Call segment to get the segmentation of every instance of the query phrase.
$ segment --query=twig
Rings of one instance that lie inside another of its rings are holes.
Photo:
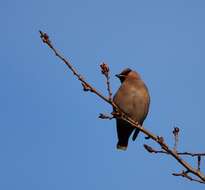
[[[61,59],[63,62],[64,63],[68,66],[68,68],[72,71],[73,75],[75,75],[81,83],[82,84],[85,91],[90,91],[94,93],[108,103],[110,103],[110,100],[108,99],[99,92],[94,88],[87,82],[86,82],[80,74],[79,75],[76,69],[75,70],[71,63],[67,60],[61,55],[60,54],[53,46],[50,40],[48,35],[45,33],[41,31],[39,31],[40,35],[41,38],[44,43],[48,45],[48,47],[50,47],[57,57]]]
[[[50,47],[57,57],[61,59],[78,79],[82,84],[84,88],[87,91],[89,91],[95,94],[111,105],[114,109],[116,111],[112,113],[113,116],[121,119],[127,122],[132,125],[132,126],[137,128],[143,133],[149,137],[160,145],[163,151],[168,152],[166,153],[170,155],[176,160],[190,173],[191,173],[196,176],[205,183],[205,176],[201,172],[194,168],[181,158],[176,152],[176,151],[171,150],[165,142],[163,138],[155,135],[138,124],[138,122],[134,121],[118,108],[111,99],[104,96],[93,87],[81,77],[78,73],[69,62],[62,56],[60,54],[52,45],[48,35],[47,34],[40,31],[40,36],[43,42],[49,46],[47,47]]]
[[[205,156],[205,153],[198,153],[184,152],[176,152],[176,154],[181,155],[189,156],[194,157],[201,157]],[[161,150],[156,150],[150,146],[146,144],[144,144],[144,148],[149,152],[151,153],[155,153],[158,154],[156,153],[168,154],[168,152]]]
[[[174,127],[173,133],[174,137],[174,151],[177,151],[177,148],[179,140],[179,128],[178,127]]]
[[[112,101],[112,93],[110,85],[110,83],[109,79],[110,79],[109,73],[110,69],[109,71],[109,66],[107,64],[103,63],[100,65],[101,69],[101,73],[106,77],[106,81],[107,89],[109,97],[109,100]]]
[[[180,176],[188,179],[191,181],[194,181],[200,183],[205,184],[205,181],[196,179],[191,177],[191,176],[188,175],[189,171],[185,171],[187,172],[183,171],[180,173],[172,173],[173,176],[178,176],[176,177]]]
[[[178,152],[179,155],[186,155],[194,157],[198,156],[196,157],[200,156],[201,157],[205,156],[205,153],[198,153],[184,152]]]

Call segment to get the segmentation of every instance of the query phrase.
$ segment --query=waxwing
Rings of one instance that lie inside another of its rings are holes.
[[[120,87],[114,96],[113,100],[116,105],[125,113],[134,120],[138,122],[141,126],[143,123],[148,113],[150,101],[150,98],[148,90],[145,84],[138,73],[128,68],[124,70],[121,73],[116,75],[120,80],[121,81],[121,85]],[[118,139],[117,148],[122,150],[126,150],[128,145],[128,142],[129,138],[133,131],[134,131],[134,133],[132,139],[135,140],[139,132],[139,130],[133,127],[128,123],[120,119],[116,119],[117,125],[117,131]]]

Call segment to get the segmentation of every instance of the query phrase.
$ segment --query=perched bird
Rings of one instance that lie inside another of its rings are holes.
[[[124,70],[121,73],[116,75],[120,80],[121,81],[121,85],[120,87],[114,96],[113,100],[116,105],[125,113],[131,118],[137,122],[141,125],[142,125],[148,113],[150,101],[150,98],[148,90],[145,84],[140,77],[140,75],[136,72],[132,70],[128,68]],[[124,121],[120,119],[116,119],[117,125],[117,131],[118,139],[117,148],[122,150],[126,150],[128,145],[128,142],[129,138],[133,131],[134,131],[133,138],[132,136],[133,141],[135,140],[139,132],[139,130],[135,128],[125,121]]]

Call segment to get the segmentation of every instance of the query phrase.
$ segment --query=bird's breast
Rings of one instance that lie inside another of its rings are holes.
[[[139,85],[133,84],[135,85],[124,85],[119,89],[114,98],[114,102],[129,116],[133,119],[139,122],[143,121],[147,114],[149,106],[149,96],[148,91],[145,85]]]

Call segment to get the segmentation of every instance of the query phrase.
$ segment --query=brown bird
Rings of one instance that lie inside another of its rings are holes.
[[[140,75],[136,72],[128,68],[124,70],[121,73],[116,75],[120,80],[121,81],[121,85],[120,87],[114,96],[113,100],[116,105],[131,118],[137,122],[141,125],[142,125],[148,113],[150,101],[150,98],[148,90],[145,84],[140,77]],[[128,123],[120,119],[116,119],[117,125],[117,131],[118,139],[117,148],[122,150],[126,150],[128,145],[128,142],[129,138],[133,131],[134,131],[133,138],[132,136],[133,141],[135,140],[139,132],[139,130],[135,128]]]

